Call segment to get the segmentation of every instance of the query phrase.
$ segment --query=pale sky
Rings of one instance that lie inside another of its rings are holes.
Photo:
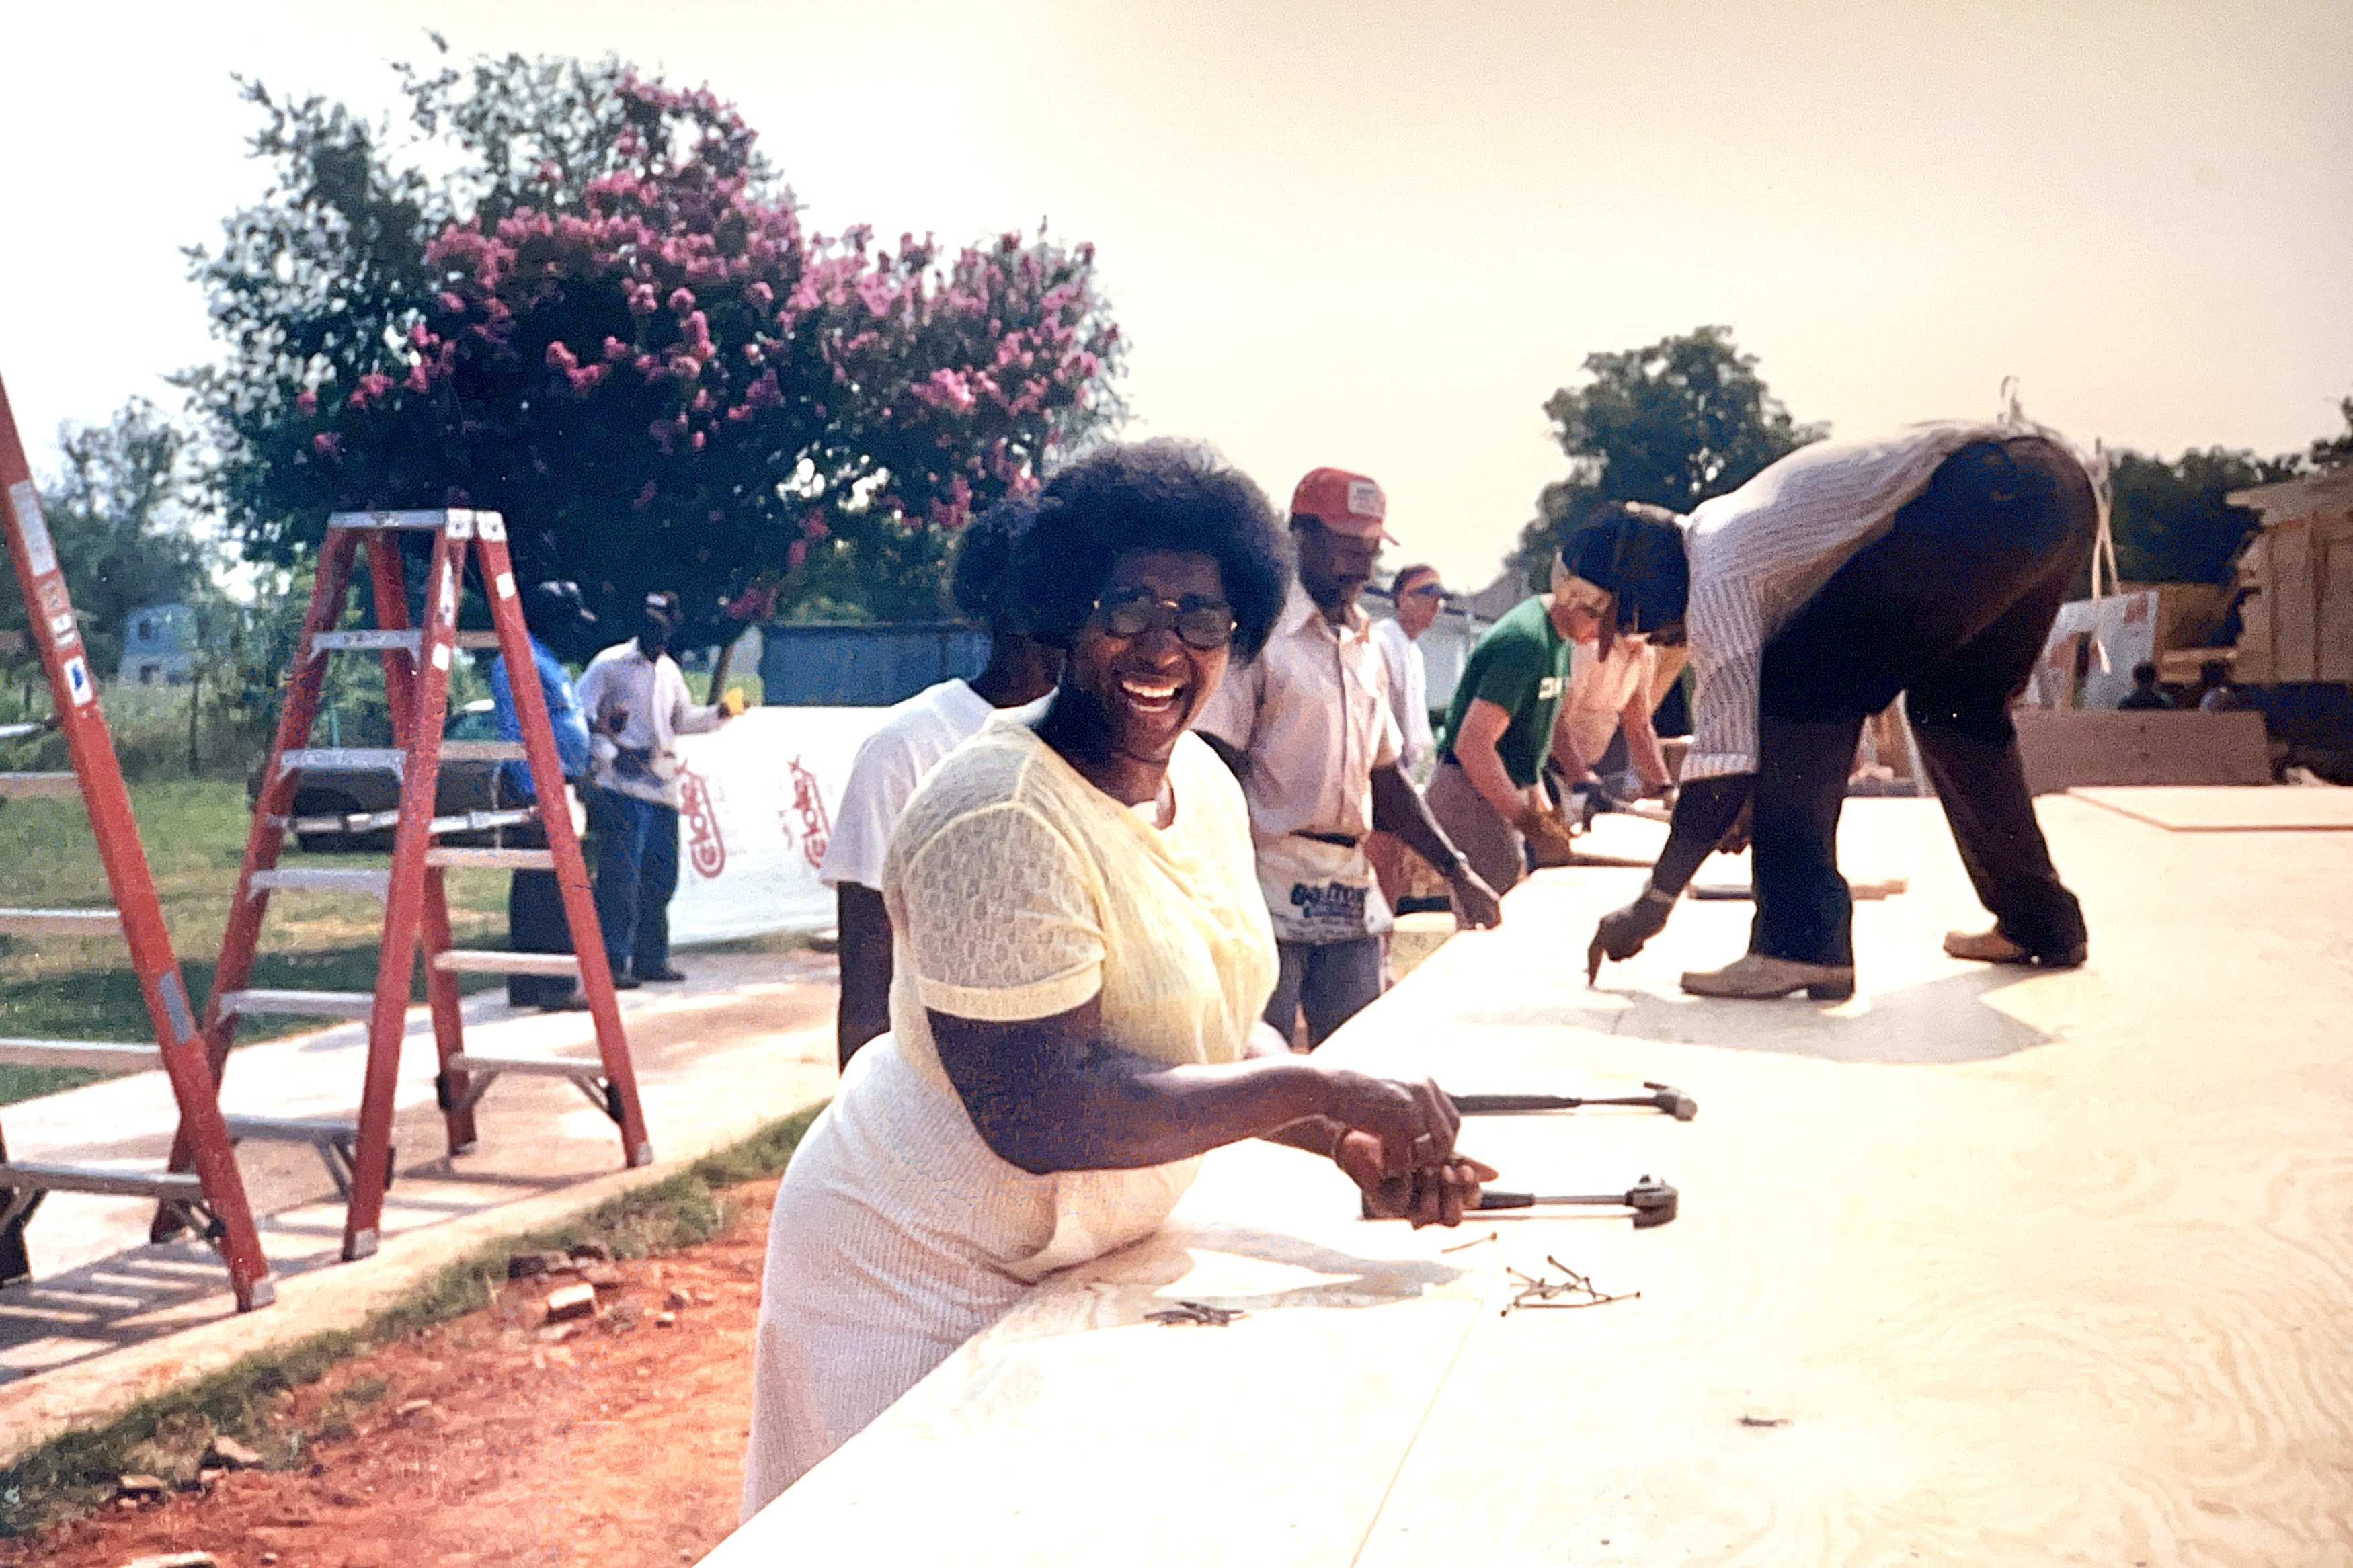
[[[1392,563],[1426,557],[1465,590],[1483,584],[1563,462],[1539,407],[1588,355],[1725,322],[1795,415],[1859,437],[1916,419],[1992,413],[2002,376],[2021,376],[2028,413],[2076,437],[2171,454],[2190,444],[2290,450],[2342,427],[2336,401],[2353,393],[2353,8],[2337,0],[2242,4],[1761,4],[1156,5],[913,0],[890,5],[505,0],[39,6],[22,0],[6,25],[15,73],[0,105],[15,223],[0,255],[0,370],[40,468],[59,418],[95,420],[212,349],[180,255],[259,188],[231,72],[381,112],[392,105],[391,58],[422,58],[436,27],[458,52],[615,53],[736,101],[820,229],[929,230],[955,244],[1044,218],[1066,239],[1092,239],[1130,346],[1131,432],[1210,438],[1282,501],[1305,468],[1329,463],[1375,474],[1391,495]]]

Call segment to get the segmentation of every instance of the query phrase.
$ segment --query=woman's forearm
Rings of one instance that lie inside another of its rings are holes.
[[[940,1058],[982,1138],[1001,1159],[1036,1175],[1073,1170],[1139,1168],[1189,1158],[1223,1145],[1275,1132],[1324,1113],[1329,1073],[1303,1058],[1272,1055],[1224,1065],[1165,1066],[1103,1043],[1060,1035],[1039,1020],[996,1025],[933,1012],[930,1016]]]

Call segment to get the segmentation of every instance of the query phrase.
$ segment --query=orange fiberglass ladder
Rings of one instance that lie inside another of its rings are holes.
[[[154,1045],[0,1038],[0,1061],[26,1065],[166,1071],[179,1110],[179,1158],[166,1173],[11,1163],[0,1142],[0,1285],[30,1277],[24,1225],[50,1191],[153,1197],[176,1229],[195,1229],[222,1253],[240,1310],[269,1304],[276,1295],[221,1113],[203,1037],[197,1031],[58,563],[4,389],[0,389],[0,485],[6,492],[8,551],[27,610],[27,636],[39,654],[73,770],[66,773],[0,773],[0,798],[79,795],[85,804],[114,905],[111,910],[0,910],[0,932],[21,935],[121,936],[126,941],[154,1034]]]
[[[501,1073],[567,1078],[618,1125],[627,1165],[646,1165],[652,1157],[621,1020],[499,513],[454,510],[334,514],[330,518],[311,604],[270,752],[204,1021],[203,1037],[215,1079],[227,1064],[239,1017],[264,1014],[341,1016],[367,1021],[369,1047],[355,1121],[227,1117],[233,1137],[308,1142],[319,1152],[347,1203],[342,1257],[357,1259],[377,1251],[385,1190],[392,1177],[395,1096],[415,964],[420,949],[440,1071],[436,1081],[452,1155],[475,1148],[474,1105]],[[248,988],[259,932],[272,894],[309,889],[361,890],[382,896],[386,909],[375,991],[350,993]],[[456,977],[460,972],[577,976],[596,1027],[597,1060],[495,1056],[466,1051]],[[575,955],[454,949],[444,882],[447,868],[552,869],[557,879]],[[390,748],[309,748],[327,655],[371,651],[382,658],[396,745]],[[459,647],[496,647],[507,664],[522,742],[445,741],[442,737],[451,664]],[[536,792],[530,807],[437,816],[439,766],[452,760],[525,761]],[[296,818],[293,805],[304,767],[382,769],[401,781],[395,812]],[[285,835],[380,834],[395,833],[389,869],[278,868]],[[547,848],[441,847],[435,836],[523,825],[538,817]],[[419,534],[430,539],[423,626],[410,626],[401,541]],[[478,571],[496,631],[460,634],[455,623],[470,559]],[[337,630],[362,552],[373,592],[374,628]],[[175,1171],[197,1154],[185,1137],[173,1156]]]

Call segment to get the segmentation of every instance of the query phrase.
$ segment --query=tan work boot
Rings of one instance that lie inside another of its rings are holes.
[[[1951,957],[1993,963],[2022,964],[2031,962],[2031,952],[2001,934],[1998,929],[1980,932],[1947,931],[1943,940],[1943,951]]]
[[[2000,964],[2031,965],[2052,969],[2078,967],[2087,961],[2087,946],[2084,943],[2065,952],[2038,954],[2001,934],[1998,929],[1982,932],[1948,931],[1943,940],[1943,949],[1950,957]]]
[[[1802,989],[1815,1001],[1843,1001],[1852,997],[1855,986],[1853,967],[1814,964],[1778,959],[1753,952],[1719,970],[1685,972],[1680,980],[1683,991],[1704,996],[1739,999],[1776,999]]]

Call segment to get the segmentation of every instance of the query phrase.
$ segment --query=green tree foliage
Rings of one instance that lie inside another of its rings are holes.
[[[405,142],[322,100],[286,100],[247,84],[265,120],[253,148],[275,175],[262,202],[230,217],[220,253],[194,258],[227,357],[191,384],[222,425],[221,505],[252,556],[286,563],[319,540],[328,511],[351,507],[474,505],[505,512],[522,573],[575,577],[613,609],[656,587],[681,589],[700,616],[731,598],[739,615],[776,613],[818,595],[884,615],[938,613],[941,561],[956,528],[1000,494],[1034,485],[1049,453],[1117,416],[1118,332],[1094,287],[1092,249],[1008,234],[952,254],[928,238],[880,247],[867,228],[811,235],[739,115],[707,91],[678,92],[625,66],[510,57],[427,73],[398,66],[411,130]]]
[[[2227,504],[2227,492],[2291,478],[2305,467],[2299,454],[2263,459],[2251,451],[2213,448],[2187,450],[2172,461],[2121,448],[2109,454],[2112,491],[2111,526],[2120,577],[2126,582],[2229,584],[2234,561],[2259,524],[2254,512]]]
[[[145,398],[133,398],[103,425],[66,424],[58,434],[62,472],[44,489],[43,505],[95,675],[111,680],[120,662],[126,623],[132,610],[158,604],[194,601],[211,590],[213,564],[207,545],[191,529],[201,488],[186,434]],[[0,626],[21,631],[26,625],[22,599],[12,593],[0,595]]]
[[[2329,468],[2353,462],[2353,396],[2340,400],[2339,409],[2346,425],[2346,429],[2332,436],[2316,438],[2310,446],[2308,457],[2312,466],[2320,468]]]
[[[1568,475],[1546,486],[1511,561],[1535,587],[1543,585],[1552,557],[1574,523],[1593,503],[1605,500],[1643,500],[1683,512],[1703,500],[1732,490],[1778,458],[1827,435],[1828,426],[1797,423],[1757,373],[1757,357],[1738,351],[1728,327],[1704,325],[1641,348],[1587,356],[1584,385],[1557,389],[1543,406],[1569,464]]]

